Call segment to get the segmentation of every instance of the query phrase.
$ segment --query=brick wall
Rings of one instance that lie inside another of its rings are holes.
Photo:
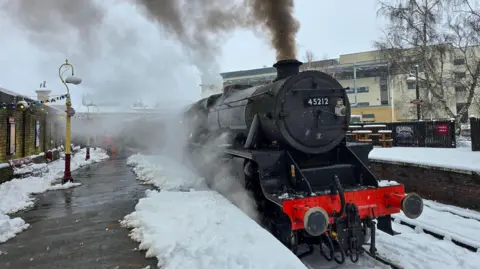
[[[12,159],[16,159],[40,153],[59,146],[64,136],[65,131],[64,126],[60,122],[60,116],[47,107],[43,110],[39,108],[32,107],[27,109],[21,109],[19,108],[15,110],[10,109],[4,110],[0,110],[0,163],[4,163]],[[16,153],[10,156],[7,149],[8,117],[12,117],[15,119],[16,139]],[[39,146],[35,146],[35,126],[38,119],[40,123],[40,142]]]
[[[23,114],[24,114],[21,109],[13,110],[8,109],[6,110],[0,110],[0,163],[5,162],[10,159],[22,158],[24,146],[23,145],[23,136],[24,132],[23,125],[24,121]],[[8,147],[7,143],[8,137],[7,138],[8,130],[8,118],[12,116],[15,120],[16,144],[16,149],[15,154],[11,155],[8,154]]]
[[[472,209],[480,209],[480,174],[467,171],[461,171],[446,169],[438,169],[430,167],[409,165],[410,164],[374,161],[370,161],[370,169],[376,174],[379,179],[384,179],[393,180],[398,182],[404,184],[408,192],[415,192],[427,199],[434,200],[444,203]]]

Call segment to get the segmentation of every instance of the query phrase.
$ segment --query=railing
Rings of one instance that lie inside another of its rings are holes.
[[[476,118],[472,117],[470,119],[470,131],[471,139],[472,151],[480,151],[480,118]]]
[[[431,147],[452,148],[456,148],[455,121],[416,121],[416,122],[372,123],[351,124],[349,130],[350,131],[368,130],[372,131],[372,136],[375,134],[376,126],[382,126],[381,130],[390,130],[393,141],[393,147]],[[375,145],[383,145],[378,141],[372,138],[372,143]]]

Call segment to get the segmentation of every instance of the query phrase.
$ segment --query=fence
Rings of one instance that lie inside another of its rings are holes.
[[[382,130],[388,130],[392,131],[393,147],[429,147],[456,148],[455,121],[417,121],[414,122],[365,123],[350,125],[350,130],[370,130],[375,128],[375,126],[382,126]],[[380,143],[373,141],[375,145]]]
[[[476,118],[472,117],[470,119],[470,131],[472,147],[472,151],[480,151],[480,118]]]

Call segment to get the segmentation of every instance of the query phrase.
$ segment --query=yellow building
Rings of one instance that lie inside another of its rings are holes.
[[[333,76],[341,83],[343,87],[348,87],[347,91],[349,100],[352,105],[352,114],[366,114],[363,118],[367,121],[391,121],[396,119],[395,112],[392,118],[391,100],[388,88],[388,64],[384,61],[376,60],[374,51],[366,53],[362,53],[341,55],[339,59],[331,59],[306,63],[302,65],[301,70],[318,70],[329,73]],[[259,85],[271,82],[276,76],[276,69],[272,67],[230,72],[220,74],[222,75],[224,84],[242,84]]]
[[[347,90],[347,94],[352,107],[352,115],[359,115],[363,114],[362,121],[386,122],[410,120],[416,119],[416,105],[409,102],[416,98],[415,83],[406,81],[409,74],[391,74],[388,62],[381,58],[378,51],[363,52],[340,55],[338,59],[332,59],[309,62],[302,65],[301,70],[318,70],[328,73],[337,79]],[[224,84],[240,84],[261,85],[272,81],[276,76],[276,69],[271,67],[257,69],[229,72],[221,74]],[[453,97],[448,99],[450,109],[455,112],[459,110],[465,102],[466,97],[456,93],[457,89],[452,87]],[[422,88],[420,92],[420,99],[435,103],[428,91]],[[434,114],[427,117],[446,118],[446,113],[440,107]],[[472,105],[467,114],[480,113],[480,104]],[[462,64],[452,59],[450,66],[459,72]],[[423,77],[423,71],[419,70],[419,75]]]
[[[393,121],[397,121],[398,109],[395,108],[395,111],[392,111],[392,106],[371,106],[367,107],[352,107],[351,109],[352,121],[371,122],[391,122],[393,118]],[[393,117],[392,116],[393,113]]]

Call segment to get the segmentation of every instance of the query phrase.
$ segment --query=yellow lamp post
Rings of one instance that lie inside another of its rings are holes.
[[[84,160],[89,160],[90,158],[90,133],[88,133],[87,138],[86,159]],[[91,107],[89,106],[87,106],[87,124],[90,129],[90,121],[91,121],[89,108]]]
[[[67,58],[64,64],[59,67],[59,75],[60,79],[65,86],[67,90],[66,105],[66,126],[65,149],[65,165],[64,176],[62,182],[63,184],[67,182],[72,182],[73,180],[71,173],[70,160],[71,162],[71,117],[75,115],[75,111],[72,107],[69,89],[67,84],[72,84],[77,85],[81,83],[82,79],[74,76],[74,67],[69,63]],[[71,75],[64,80],[62,76],[67,70],[71,70]],[[63,72],[61,70],[66,67]]]

